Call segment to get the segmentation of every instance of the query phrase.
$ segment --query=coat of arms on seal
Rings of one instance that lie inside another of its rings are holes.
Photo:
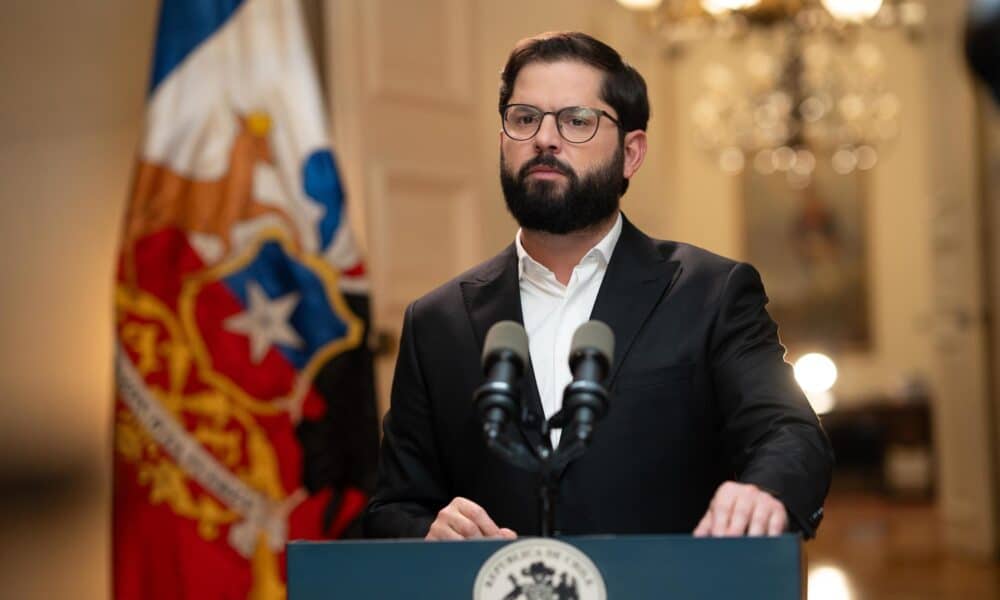
[[[606,600],[607,595],[603,579],[597,568],[588,557],[572,545],[552,539],[535,538],[512,543],[501,548],[488,559],[480,570],[474,583],[473,600]]]

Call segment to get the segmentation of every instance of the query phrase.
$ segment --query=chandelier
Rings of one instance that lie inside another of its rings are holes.
[[[724,171],[735,175],[750,167],[763,174],[784,173],[791,187],[800,189],[809,185],[820,160],[828,160],[834,172],[843,174],[872,169],[879,160],[878,148],[898,136],[901,101],[884,85],[885,60],[876,45],[860,40],[859,32],[866,28],[902,30],[913,39],[920,33],[927,14],[924,5],[914,0],[617,0],[621,4],[636,11],[642,23],[657,35],[670,58],[678,58],[692,43],[718,37],[742,44],[736,65],[711,64],[703,72],[704,90],[691,109],[697,144],[710,153]]]

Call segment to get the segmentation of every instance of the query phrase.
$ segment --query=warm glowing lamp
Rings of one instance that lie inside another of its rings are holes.
[[[842,569],[832,566],[820,566],[810,570],[808,577],[808,600],[853,600],[854,597],[846,575]]]
[[[661,4],[662,0],[616,0],[619,4],[628,9],[639,10],[651,10],[656,8]]]
[[[795,379],[806,394],[814,410],[819,414],[829,413],[835,406],[835,399],[831,390],[838,377],[838,372],[835,364],[828,356],[818,353],[810,353],[804,355],[797,360],[794,366]]]
[[[702,8],[707,12],[713,15],[718,15],[727,12],[746,9],[750,8],[760,3],[760,0],[701,0]]]
[[[881,8],[883,0],[821,0],[823,5],[831,15],[840,20],[856,22],[862,22],[871,18],[877,14]]]

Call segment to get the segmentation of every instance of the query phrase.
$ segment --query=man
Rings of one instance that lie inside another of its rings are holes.
[[[618,201],[645,158],[649,109],[644,79],[606,45],[582,33],[554,33],[524,40],[515,47],[501,76],[500,178],[509,210],[521,226],[514,243],[502,253],[413,303],[406,313],[383,444],[377,492],[368,507],[364,528],[371,537],[424,537],[428,539],[507,538],[538,532],[537,481],[535,475],[508,465],[487,450],[471,397],[483,378],[478,361],[487,329],[502,319],[522,321],[529,335],[530,364],[520,395],[532,421],[519,432],[533,445],[558,442],[558,432],[544,441],[537,425],[560,409],[562,389],[571,380],[567,363],[570,338],[578,325],[593,317],[610,325],[617,347],[607,382],[611,395],[610,409],[586,453],[561,472],[556,529],[565,534],[692,532],[696,535],[775,535],[792,528],[812,537],[820,519],[833,465],[830,445],[784,361],[776,326],[765,311],[766,298],[756,270],[685,244],[651,240],[620,215]]]

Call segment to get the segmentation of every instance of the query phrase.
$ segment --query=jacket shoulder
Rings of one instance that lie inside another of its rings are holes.
[[[452,315],[455,308],[464,306],[462,287],[464,283],[485,281],[497,278],[506,268],[515,268],[516,254],[512,244],[498,254],[491,258],[471,268],[419,297],[409,305],[415,316],[427,315],[445,311],[446,315]]]
[[[687,243],[667,240],[654,240],[653,242],[665,259],[678,262],[687,274],[712,274],[716,275],[727,274],[733,270],[741,262],[720,255],[700,247]]]

